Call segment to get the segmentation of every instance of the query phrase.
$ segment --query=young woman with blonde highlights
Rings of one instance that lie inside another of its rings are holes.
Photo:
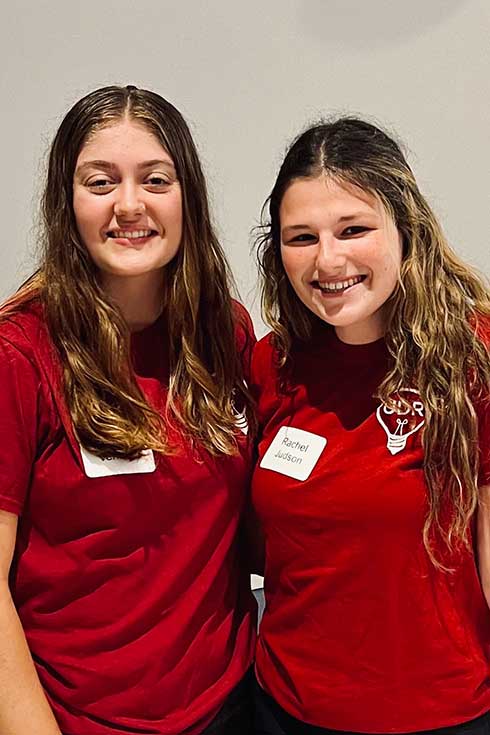
[[[76,103],[63,120],[51,148],[42,207],[43,251],[39,269],[0,310],[1,435],[0,468],[0,628],[0,730],[3,735],[113,735],[119,733],[236,735],[249,732],[248,678],[254,635],[254,605],[244,567],[240,564],[238,532],[249,470],[249,443],[239,428],[240,416],[254,422],[246,383],[253,332],[247,312],[231,298],[229,270],[211,223],[204,179],[194,142],[180,113],[158,94],[131,86],[96,90]]]
[[[266,606],[257,649],[258,732],[277,735],[332,732],[399,733],[424,731],[484,733],[490,725],[490,517],[489,385],[490,292],[485,282],[451,250],[397,143],[376,126],[354,118],[342,118],[312,127],[299,136],[288,151],[267,204],[269,217],[258,239],[265,316],[273,331],[254,348],[252,383],[258,396],[259,458],[253,481],[253,501],[264,528],[266,544]]]

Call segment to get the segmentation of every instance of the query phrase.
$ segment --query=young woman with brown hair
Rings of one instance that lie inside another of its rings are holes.
[[[259,458],[253,481],[253,500],[266,535],[265,608],[257,649],[257,733],[280,735],[333,732],[398,733],[436,731],[440,733],[487,733],[490,725],[490,509],[489,337],[490,296],[488,286],[452,252],[397,143],[377,127],[355,118],[342,118],[312,127],[297,138],[286,155],[268,203],[269,218],[259,239],[264,311],[273,331],[254,350],[251,382],[258,396]]]
[[[4,735],[116,735],[234,734],[249,732],[250,709],[246,682],[254,640],[254,605],[246,572],[240,563],[238,530],[249,470],[247,437],[239,430],[240,417],[252,418],[246,380],[253,332],[247,312],[231,299],[227,264],[210,222],[205,183],[193,140],[180,113],[159,95],[130,86],[98,89],[76,103],[63,120],[52,145],[43,200],[44,252],[38,271],[3,307],[0,314],[0,569],[0,732]]]

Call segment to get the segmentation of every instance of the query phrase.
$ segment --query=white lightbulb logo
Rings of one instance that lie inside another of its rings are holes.
[[[407,405],[400,400],[396,401],[397,409],[393,409],[381,404],[378,408],[376,414],[378,420],[385,431],[387,436],[387,448],[393,456],[401,451],[406,447],[407,439],[422,427],[424,423],[424,408],[419,396],[418,392],[411,388],[407,388],[399,391],[397,395],[402,396]]]

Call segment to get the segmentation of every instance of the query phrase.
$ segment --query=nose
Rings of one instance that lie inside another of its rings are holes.
[[[317,270],[323,273],[330,274],[340,271],[344,268],[346,261],[346,257],[342,243],[333,236],[324,235],[319,238],[316,256],[316,266]]]
[[[114,212],[117,217],[125,219],[137,217],[146,209],[141,197],[141,192],[138,186],[133,182],[128,181],[123,183],[118,187],[114,207]]]

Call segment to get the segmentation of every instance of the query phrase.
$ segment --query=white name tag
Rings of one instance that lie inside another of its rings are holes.
[[[260,463],[260,467],[271,470],[302,481],[306,480],[315,466],[327,442],[326,438],[320,436],[304,430],[288,426],[282,426],[273,440]]]
[[[155,462],[152,450],[144,450],[142,454],[139,458],[132,460],[128,460],[116,457],[105,459],[99,457],[89,452],[82,446],[80,446],[82,459],[86,475],[91,478],[105,477],[125,474],[148,473],[154,472],[156,468]]]

